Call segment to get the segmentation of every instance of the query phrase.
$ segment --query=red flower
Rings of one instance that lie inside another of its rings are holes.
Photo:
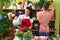
[[[30,19],[22,19],[22,24],[20,26],[19,30],[22,31],[26,29],[29,29],[30,24],[31,26]]]

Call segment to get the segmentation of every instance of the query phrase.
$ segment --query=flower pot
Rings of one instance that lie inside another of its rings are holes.
[[[30,38],[25,38],[25,40],[32,40],[32,37],[28,37]]]
[[[23,37],[19,37],[18,40],[23,40]]]
[[[29,37],[28,40],[32,40],[32,37]]]

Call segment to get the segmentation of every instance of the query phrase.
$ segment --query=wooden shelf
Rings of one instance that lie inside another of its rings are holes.
[[[24,11],[24,9],[3,9],[3,11]],[[55,21],[55,19],[51,19],[51,21]],[[39,10],[32,10],[35,11],[41,11]],[[35,21],[37,21],[36,19]]]
[[[34,32],[38,32],[38,30],[33,30],[33,29],[30,31]],[[55,32],[55,30],[50,30],[50,32]]]
[[[55,22],[55,20],[53,19],[50,20]],[[39,21],[37,19],[33,21]]]
[[[3,11],[10,11],[14,10],[19,11],[24,11],[24,9],[3,9]],[[35,11],[41,11],[39,10],[32,10]]]

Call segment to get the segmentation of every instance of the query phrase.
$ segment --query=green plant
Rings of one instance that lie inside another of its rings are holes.
[[[3,9],[4,4],[6,7],[9,7],[11,3],[12,0],[0,0],[0,9]]]
[[[49,1],[45,0],[39,0],[38,4],[41,8],[45,2],[49,2],[52,3],[54,1],[52,0]]]
[[[30,31],[28,31],[24,33],[23,38],[28,38],[32,36],[32,32]]]
[[[0,29],[0,40],[1,40],[1,39],[3,36],[3,32],[4,32],[8,31],[6,30],[9,29],[10,26],[11,28],[11,24],[9,20],[8,21],[7,13],[5,12],[3,12],[2,8],[3,10],[3,6],[9,7],[11,3],[12,0],[0,0],[0,27],[3,29]]]
[[[20,31],[19,33],[18,31],[16,35],[19,37],[23,37],[24,32]]]
[[[0,14],[4,15],[8,15],[7,14],[6,12],[2,12],[1,10]]]
[[[59,36],[55,34],[48,37],[48,38],[53,40],[57,40],[60,36]]]
[[[3,33],[2,30],[3,32],[1,25],[0,28],[0,37],[1,39]]]
[[[41,8],[43,6],[44,2],[47,2],[44,0],[39,0],[38,4]]]
[[[10,29],[8,28],[12,27],[12,25],[9,20],[6,12],[0,12],[1,17],[0,18],[0,32],[1,36],[0,37],[4,36],[3,35],[2,33],[9,31],[6,29]]]
[[[0,0],[0,9],[2,9],[4,5],[4,1],[2,0]]]
[[[52,3],[54,1],[52,0],[45,0],[48,2]]]
[[[9,7],[11,3],[11,0],[5,0],[4,3],[6,4],[3,4],[7,7]]]
[[[28,4],[31,3],[33,4],[34,3],[28,0]]]
[[[2,19],[0,19],[2,22],[0,22],[1,26],[0,24],[1,27],[2,25],[3,29],[6,28],[8,28],[12,26],[13,25],[11,25],[6,12],[0,12],[0,16],[1,14]]]
[[[22,2],[17,3],[20,4],[22,4]]]

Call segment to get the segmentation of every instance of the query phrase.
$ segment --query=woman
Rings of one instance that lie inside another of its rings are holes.
[[[31,13],[32,13],[32,9],[29,7],[28,6],[25,10],[25,14],[21,15],[18,16],[20,17],[15,17],[13,21],[13,25],[17,26],[20,25],[19,30],[21,31],[25,29],[28,29],[32,27],[32,22],[34,21],[30,18],[32,18]]]
[[[54,9],[52,9],[53,7],[50,9],[51,6],[50,5],[47,1],[43,6],[43,11],[37,12],[37,20],[38,20],[40,24],[39,33],[40,36],[49,36],[49,27],[48,23],[50,22],[51,18],[54,14]]]

